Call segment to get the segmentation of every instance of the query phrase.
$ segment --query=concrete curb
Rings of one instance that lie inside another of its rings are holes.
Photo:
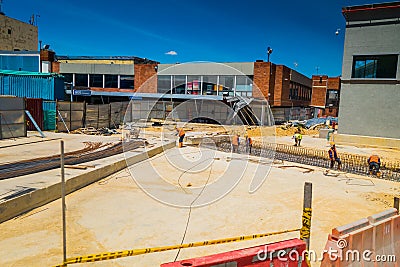
[[[88,172],[69,178],[66,182],[66,194],[69,194],[95,182],[100,180],[129,166],[152,157],[166,150],[176,146],[176,142],[174,141],[153,148],[128,158],[119,160],[110,164]],[[39,207],[58,199],[61,198],[61,182],[37,190],[2,203],[0,203],[0,223],[4,222],[32,209]]]

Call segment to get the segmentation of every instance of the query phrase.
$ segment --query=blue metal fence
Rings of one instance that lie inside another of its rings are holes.
[[[20,72],[0,71],[0,95],[11,95],[20,97],[37,98],[41,98],[47,100],[63,100],[64,96],[64,81],[62,77],[58,75],[52,74],[34,73]]]

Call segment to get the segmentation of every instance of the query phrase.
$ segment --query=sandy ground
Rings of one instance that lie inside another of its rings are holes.
[[[182,240],[189,214],[189,209],[163,204],[160,200],[166,202],[185,203],[197,200],[201,203],[220,191],[208,187],[201,192],[202,185],[208,182],[215,186],[222,179],[221,175],[226,174],[233,179],[242,172],[243,177],[234,189],[216,202],[192,209],[184,243],[221,238],[299,228],[301,224],[301,216],[304,182],[309,181],[313,183],[313,210],[311,248],[319,252],[323,249],[328,235],[332,228],[372,215],[392,206],[394,196],[400,196],[400,187],[398,183],[347,174],[336,177],[325,177],[321,168],[316,168],[310,173],[304,173],[301,168],[279,168],[283,164],[276,164],[271,168],[267,165],[248,162],[238,155],[233,155],[233,161],[228,153],[200,151],[192,146],[181,149],[170,149],[163,155],[133,166],[131,170],[141,187],[160,196],[158,201],[147,194],[136,184],[127,169],[67,196],[67,257],[112,251],[179,244]],[[0,266],[49,266],[62,263],[62,251],[61,206],[60,201],[56,201],[0,225]],[[290,238],[299,237],[297,232],[249,241],[205,247],[185,249],[180,252],[178,259],[183,259],[221,252]],[[79,266],[158,266],[162,263],[173,261],[178,251],[170,251],[82,265]],[[267,177],[260,189],[251,195],[248,191],[256,169]],[[156,179],[153,173],[157,173],[162,179]],[[294,163],[283,163],[288,166]]]

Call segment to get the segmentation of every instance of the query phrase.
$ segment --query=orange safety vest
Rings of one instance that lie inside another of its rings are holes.
[[[248,140],[250,146],[251,145],[253,144],[253,141],[250,137],[248,138],[249,142]]]
[[[238,145],[239,143],[238,144],[238,139],[239,139],[237,135],[234,135],[232,141],[232,145]]]
[[[180,138],[182,136],[185,135],[185,132],[182,127],[181,129],[180,127],[179,132],[178,134]]]
[[[376,155],[372,155],[371,157],[370,155],[370,159],[369,157],[368,163],[375,162],[376,163],[380,163],[380,158]]]

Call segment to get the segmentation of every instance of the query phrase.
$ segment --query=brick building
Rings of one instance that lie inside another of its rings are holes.
[[[326,75],[312,75],[312,93],[311,106],[315,107],[318,117],[327,116],[337,117],[338,116],[340,96],[341,81],[340,77],[329,77]]]
[[[277,122],[293,119],[306,119],[311,117],[312,109],[310,109],[312,85],[311,79],[288,67],[260,60],[253,62],[213,63],[205,62],[178,64],[162,64],[146,59],[135,57],[84,57],[55,56],[51,66],[51,71],[63,74],[67,83],[72,84],[75,90],[84,89],[91,92],[89,97],[75,96],[75,100],[83,100],[94,103],[126,100],[134,95],[141,98],[160,99],[173,99],[178,102],[190,99],[206,98],[221,101],[227,98],[238,96],[242,97],[268,101]],[[45,51],[41,51],[42,57],[50,60],[54,56]]]
[[[221,100],[225,97],[232,97],[236,96],[256,98],[268,101],[277,122],[293,119],[305,119],[310,117],[312,111],[309,107],[311,102],[312,86],[311,79],[288,67],[260,60],[254,62],[218,63],[197,63],[175,64],[159,64],[158,69],[158,85],[152,93],[159,93],[178,98],[184,95],[189,95],[196,97],[203,95]]]

